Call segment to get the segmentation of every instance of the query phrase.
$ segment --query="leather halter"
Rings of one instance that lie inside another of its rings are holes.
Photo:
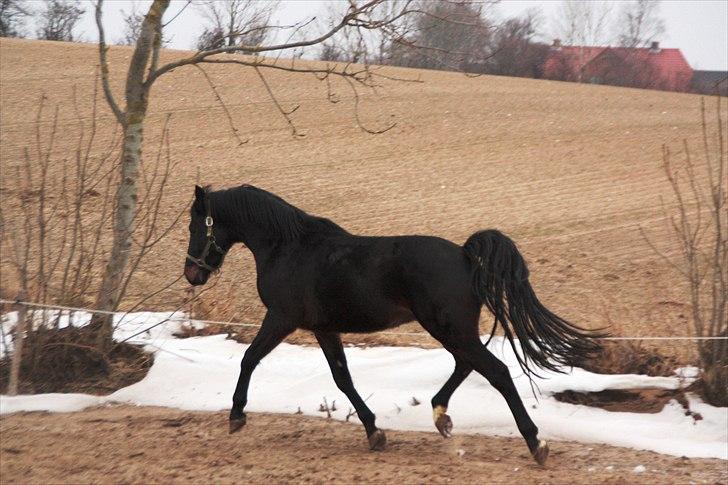
[[[205,224],[207,241],[201,255],[197,258],[192,256],[188,253],[185,257],[194,263],[198,266],[214,273],[219,272],[220,267],[214,267],[206,263],[205,260],[212,248],[224,257],[228,251],[223,250],[217,243],[213,231],[213,219],[211,215],[211,211],[209,199],[206,194],[204,201],[206,211]]]

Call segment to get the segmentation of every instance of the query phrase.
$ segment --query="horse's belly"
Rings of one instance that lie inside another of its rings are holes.
[[[312,326],[311,330],[317,330],[344,333],[371,333],[395,327],[414,320],[414,316],[408,308],[396,305],[389,305],[385,307],[381,306],[364,308],[342,308],[337,311],[332,312],[323,319]]]

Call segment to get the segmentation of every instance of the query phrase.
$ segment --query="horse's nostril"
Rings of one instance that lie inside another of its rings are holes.
[[[197,266],[191,265],[187,266],[185,266],[184,273],[185,276],[189,283],[194,284],[197,278],[198,274],[198,270]]]

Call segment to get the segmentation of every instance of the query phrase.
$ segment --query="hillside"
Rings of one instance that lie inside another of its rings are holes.
[[[326,86],[311,75],[270,72],[268,80],[284,106],[301,105],[292,118],[306,137],[294,138],[253,71],[239,66],[206,66],[246,143],[240,147],[232,136],[223,112],[200,71],[184,67],[160,79],[153,89],[146,137],[148,154],[155,152],[163,120],[170,113],[172,158],[178,163],[163,212],[167,219],[189,201],[199,172],[202,183],[219,187],[250,183],[271,191],[309,212],[330,218],[352,232],[364,234],[433,234],[461,243],[474,231],[490,227],[505,231],[516,241],[530,264],[533,284],[543,303],[574,322],[591,328],[609,325],[617,335],[686,335],[688,313],[681,281],[645,242],[638,229],[642,226],[662,250],[677,251],[665,225],[660,197],[671,195],[661,170],[661,146],[665,143],[679,151],[683,138],[700,147],[699,97],[693,95],[490,76],[471,78],[462,74],[390,68],[388,75],[422,79],[422,83],[386,81],[376,94],[365,93],[361,103],[361,120],[374,129],[395,121],[395,128],[379,136],[362,132],[355,123],[352,95],[342,80],[331,83],[340,100],[336,105],[327,101]],[[89,112],[97,55],[96,45],[2,39],[0,45],[0,162],[3,205],[11,209],[16,202],[10,169],[19,163],[23,148],[34,143],[33,121],[39,97],[45,92],[49,105],[60,104],[61,128],[55,151],[60,155],[74,146],[76,125],[70,99],[74,84],[83,114]],[[257,323],[264,312],[256,294],[254,264],[248,250],[236,249],[228,256],[219,284],[202,297],[212,317]],[[127,306],[180,275],[187,243],[187,220],[182,221],[145,265],[125,302]],[[114,47],[109,51],[114,91],[121,97],[130,48]],[[157,309],[174,309],[185,296],[186,283],[181,282],[145,305]],[[7,260],[2,260],[2,297],[12,296],[13,278]],[[99,132],[108,136],[113,120],[105,107]],[[391,342],[392,338],[353,337],[358,341]],[[181,57],[185,52],[167,51],[164,58]],[[484,328],[489,328],[490,316],[484,316]],[[403,328],[419,332],[415,323]]]

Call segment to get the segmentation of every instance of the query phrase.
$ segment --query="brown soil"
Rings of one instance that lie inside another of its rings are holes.
[[[602,408],[609,411],[618,412],[658,413],[673,399],[678,401],[684,407],[686,415],[690,415],[696,420],[702,419],[699,413],[691,412],[684,390],[652,389],[633,389],[611,390],[592,392],[565,391],[553,394],[558,401]]]
[[[550,458],[544,469],[533,462],[522,440],[478,435],[458,435],[446,441],[436,433],[387,431],[388,447],[384,452],[368,452],[361,426],[302,416],[259,414],[249,414],[249,424],[237,435],[228,435],[225,413],[188,412],[161,408],[140,408],[123,406],[98,408],[70,414],[25,413],[0,418],[0,483],[60,483],[429,483],[726,483],[728,479],[727,461],[680,458],[616,447],[552,441]],[[632,471],[638,464],[647,467],[644,473],[636,474]]]
[[[202,75],[193,68],[181,68],[159,79],[152,92],[146,134],[146,153],[154,155],[165,116],[171,112],[171,151],[177,165],[160,218],[168,221],[190,198],[199,172],[214,187],[251,183],[270,190],[308,211],[332,219],[356,234],[434,234],[460,243],[479,228],[496,227],[513,236],[530,263],[533,284],[540,298],[555,312],[585,327],[610,326],[614,335],[688,335],[688,307],[682,282],[669,265],[654,253],[639,232],[642,227],[658,248],[672,255],[680,254],[665,223],[660,196],[669,204],[669,187],[660,168],[661,146],[666,142],[678,151],[684,138],[698,150],[700,146],[699,97],[694,95],[491,76],[471,78],[454,73],[387,68],[386,74],[421,79],[423,83],[384,81],[377,94],[366,93],[361,103],[363,122],[376,129],[396,120],[397,127],[380,136],[363,133],[355,124],[352,98],[345,83],[334,80],[333,88],[342,101],[334,105],[327,101],[325,85],[313,77],[272,71],[268,80],[285,108],[301,103],[293,118],[306,137],[294,138],[253,71],[230,65],[206,66],[247,144],[238,146],[226,125],[223,112]],[[28,144],[34,149],[33,121],[39,96],[47,94],[46,129],[58,102],[61,130],[54,149],[56,156],[72,157],[78,125],[69,99],[75,84],[82,114],[88,117],[97,56],[96,45],[1,39],[0,170],[12,174]],[[256,323],[265,312],[256,295],[254,263],[248,251],[236,249],[228,258],[216,286],[204,295],[201,316]],[[187,241],[187,223],[180,223],[143,265],[124,303],[127,307],[180,275]],[[121,100],[125,73],[132,50],[113,46],[109,53],[113,90]],[[349,341],[373,344],[434,345],[428,337],[376,335],[350,337]],[[182,282],[145,303],[147,309],[173,309],[183,301],[187,285]],[[15,297],[13,272],[3,259],[0,283],[3,297]],[[3,177],[0,186],[9,214],[19,200],[10,177]],[[113,122],[105,106],[99,124],[99,151],[108,140]],[[685,357],[691,343],[659,344]],[[162,62],[188,54],[180,51],[164,51]],[[296,333],[288,341],[313,342],[308,334]],[[402,331],[421,332],[417,324],[408,324]],[[490,318],[484,316],[483,333],[490,329]]]

